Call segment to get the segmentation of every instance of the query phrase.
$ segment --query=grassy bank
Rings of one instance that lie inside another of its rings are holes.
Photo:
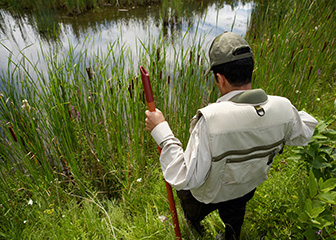
[[[124,8],[147,6],[155,4],[160,4],[164,8],[172,8],[172,11],[180,12],[184,10],[185,5],[187,5],[193,2],[198,4],[200,2],[205,5],[216,3],[221,4],[225,3],[234,6],[240,1],[234,0],[227,1],[221,0],[204,0],[200,1],[190,0],[181,1],[177,0],[61,0],[47,1],[39,0],[35,1],[29,0],[22,1],[8,0],[0,0],[0,6],[6,7],[11,9],[15,11],[24,12],[39,13],[43,15],[52,12],[65,13],[69,15],[76,15],[84,13],[90,11],[94,11],[99,9],[103,7]]]
[[[173,65],[168,59],[166,52],[165,39],[162,38],[156,42],[150,42],[141,46],[137,56],[132,56],[128,48],[118,41],[109,44],[107,53],[97,52],[93,59],[87,57],[87,51],[91,48],[89,39],[78,52],[71,45],[69,52],[64,55],[61,51],[45,53],[43,60],[48,64],[48,70],[37,69],[24,55],[21,62],[16,63],[9,60],[8,72],[2,74],[3,91],[1,95],[1,127],[5,134],[1,139],[1,187],[4,194],[0,197],[2,203],[1,226],[4,236],[11,238],[19,237],[27,225],[27,218],[31,219],[31,224],[40,223],[36,210],[26,216],[24,209],[30,199],[37,203],[42,213],[50,212],[50,204],[54,205],[52,212],[62,208],[65,203],[72,199],[79,202],[83,199],[90,199],[87,194],[95,196],[95,201],[103,198],[116,199],[126,206],[123,213],[132,217],[137,212],[142,212],[142,207],[148,205],[146,197],[139,197],[150,193],[150,189],[163,182],[158,172],[159,166],[154,142],[145,131],[144,122],[144,112],[146,108],[141,83],[138,72],[133,70],[134,58],[143,59],[139,64],[146,66],[154,80],[153,87],[158,104],[172,124],[182,129],[177,135],[186,142],[187,137],[187,125],[197,106],[201,106],[207,95],[207,79],[198,80],[205,67],[201,63],[205,57],[201,51],[201,41],[189,49],[182,49],[175,52],[173,59],[179,60],[180,64]],[[193,105],[193,111],[189,111],[184,115],[180,115],[175,109],[188,109],[188,103]],[[206,94],[194,99],[193,89],[198,89]],[[119,237],[125,235],[124,230],[115,234]],[[26,72],[28,68],[33,70],[34,75]],[[161,91],[169,94],[159,95]]]
[[[6,22],[6,16],[9,12],[16,24],[20,26],[27,21],[43,40],[51,42],[61,37],[62,33],[62,26],[70,22],[78,34],[82,34],[82,26],[79,22],[85,23],[89,22],[94,26],[97,21],[114,20],[119,23],[126,19],[140,19],[144,21],[154,18],[156,22],[161,24],[164,30],[168,31],[174,28],[180,28],[183,20],[191,24],[197,19],[206,14],[207,9],[211,6],[215,4],[220,8],[224,3],[229,4],[234,8],[241,1],[235,0],[226,1],[220,0],[204,0],[200,1],[190,0],[186,1],[156,0],[148,0],[144,1],[140,0],[131,1],[127,0],[111,1],[107,1],[103,0],[95,1],[88,0],[64,1],[59,0],[55,1],[34,1],[28,0],[24,1],[0,0],[0,11],[4,11],[4,16],[1,16],[0,27],[1,31],[5,34],[10,34],[11,30],[8,30],[8,25]]]
[[[1,0],[0,5],[12,8],[16,10],[23,11],[36,12],[46,12],[50,11],[65,12],[71,15],[75,15],[92,10],[97,9],[101,7],[108,6],[122,7],[129,6],[160,3],[160,0],[146,0],[148,1],[142,0],[75,0],[71,1],[67,0],[43,1],[42,0],[34,1],[29,0],[23,1]]]
[[[157,107],[163,111],[175,134],[183,143],[187,144],[189,120],[197,109],[215,100],[218,95],[212,84],[213,79],[202,76],[207,66],[207,53],[203,49],[204,43],[201,38],[188,49],[175,47],[169,40],[162,37],[158,40],[141,44],[135,57],[120,40],[109,43],[107,52],[96,52],[94,58],[87,57],[92,39],[87,39],[82,48],[69,45],[69,52],[63,54],[61,46],[50,53],[46,52],[40,60],[47,63],[47,70],[38,69],[25,55],[19,63],[9,58],[8,71],[0,74],[3,87],[0,99],[1,128],[0,161],[0,237],[6,239],[35,239],[46,238],[75,239],[175,239],[155,145],[144,126],[144,112],[146,108],[139,73],[134,59],[143,59],[139,62],[150,72]],[[330,129],[335,129],[333,102],[335,98],[335,38],[333,34],[334,6],[326,1],[280,1],[257,5],[253,13],[247,36],[255,54],[254,87],[262,87],[270,94],[277,94],[288,97],[299,109],[303,108],[328,124]],[[296,148],[287,148],[284,155],[277,158],[272,169],[270,179],[259,187],[255,197],[250,201],[243,231],[243,239],[258,239],[261,235],[268,239],[303,239],[303,234],[309,239],[332,239],[335,225],[335,194],[327,178],[316,182],[313,172],[334,177],[335,167],[335,133],[322,127],[308,147],[309,151]],[[204,239],[212,239],[223,226],[217,213],[213,213],[204,222],[208,230]],[[181,208],[177,203],[183,237],[187,239],[195,239],[199,237],[188,228],[182,216]],[[309,212],[313,207],[304,202],[313,202],[318,205],[318,212]]]

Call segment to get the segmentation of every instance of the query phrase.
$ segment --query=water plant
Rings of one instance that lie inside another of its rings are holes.
[[[333,26],[335,6],[328,1],[312,1],[308,0],[296,1],[285,1],[279,0],[271,3],[262,1],[253,9],[248,31],[247,36],[248,40],[252,45],[256,58],[256,69],[254,73],[255,86],[264,87],[270,94],[279,94],[289,98],[299,109],[304,108],[308,111],[318,113],[322,116],[327,117],[333,114],[332,103],[335,97],[336,82],[335,75],[336,58],[335,43],[335,34],[329,33]]]
[[[1,74],[2,89],[1,102],[1,127],[3,131],[1,139],[1,187],[4,194],[1,199],[3,211],[8,213],[3,216],[3,222],[10,222],[10,218],[19,218],[23,223],[19,208],[12,208],[12,202],[25,195],[32,196],[37,192],[44,201],[45,206],[52,204],[59,208],[67,195],[86,196],[87,192],[97,192],[102,196],[112,199],[123,199],[132,203],[139,192],[133,192],[137,179],[145,179],[152,174],[152,166],[158,167],[157,159],[151,151],[153,140],[146,134],[142,117],[146,108],[138,72],[134,70],[134,61],[130,50],[118,41],[109,43],[107,52],[97,52],[92,58],[87,56],[91,39],[87,39],[83,47],[69,45],[69,51],[64,53],[60,45],[50,52],[44,52],[43,59],[48,67],[43,70],[39,69],[24,54],[19,62],[8,58],[8,72]],[[166,39],[155,42],[142,43],[142,47],[137,56],[142,64],[149,68],[154,79],[153,89],[157,95],[156,99],[161,107],[177,126],[185,126],[204,98],[203,94],[195,98],[193,91],[196,86],[206,93],[207,83],[206,79],[199,81],[199,77],[206,67],[199,64],[202,57],[201,40],[190,49],[171,48],[172,59],[179,61],[172,63],[168,55],[168,49],[165,45]],[[194,103],[193,110],[182,116],[176,112],[176,108],[187,108],[187,101]],[[188,133],[181,130],[180,137],[186,139]],[[8,236],[16,235],[9,230],[4,230]],[[50,196],[55,196],[55,202],[51,201]],[[10,229],[14,226],[6,226]]]

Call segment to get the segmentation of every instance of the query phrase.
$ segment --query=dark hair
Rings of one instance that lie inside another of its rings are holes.
[[[215,74],[220,73],[218,74],[223,74],[230,84],[235,87],[239,87],[247,84],[251,82],[253,69],[254,69],[254,61],[253,57],[249,57],[247,58],[241,59],[226,63],[215,66],[212,67],[212,70]]]

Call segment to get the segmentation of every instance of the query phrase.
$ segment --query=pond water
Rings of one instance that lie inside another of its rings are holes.
[[[113,6],[106,7],[102,9],[73,17],[65,16],[57,16],[56,21],[57,23],[54,32],[51,37],[45,29],[45,25],[50,21],[53,21],[52,17],[45,18],[27,14],[16,14],[4,9],[0,9],[0,72],[8,71],[8,58],[15,62],[21,61],[23,55],[39,68],[44,69],[43,63],[40,61],[41,55],[41,50],[46,51],[52,50],[55,45],[55,38],[60,39],[63,53],[69,51],[69,46],[80,46],[90,38],[90,51],[104,51],[108,43],[119,39],[134,52],[139,45],[139,41],[146,42],[149,38],[152,40],[158,38],[161,33],[171,36],[173,34],[175,38],[179,39],[187,35],[189,40],[185,41],[190,43],[200,35],[204,35],[204,40],[206,43],[211,42],[215,36],[225,31],[232,31],[241,35],[245,35],[250,15],[253,7],[252,3],[243,3],[239,1],[234,1],[230,5],[226,4],[220,4],[215,1],[211,1],[201,7],[200,3],[192,4],[184,8],[183,15],[178,21],[172,17],[168,18],[173,20],[165,21],[161,21],[161,6],[132,7],[128,9],[118,9]],[[168,16],[171,9],[168,9]]]

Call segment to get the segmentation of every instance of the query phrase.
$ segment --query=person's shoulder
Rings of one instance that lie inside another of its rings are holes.
[[[268,95],[268,99],[273,100],[275,100],[289,103],[291,104],[290,100],[287,98],[282,96],[274,95]]]
[[[208,109],[217,108],[219,106],[225,105],[229,105],[233,103],[230,101],[219,101],[221,102],[217,102],[211,103],[204,107],[198,110],[202,111],[204,109]]]
[[[236,107],[233,102],[229,101],[220,101],[222,102],[218,102],[210,104],[209,105],[198,110],[202,115],[206,119],[211,116],[226,114],[227,114],[235,110]]]

